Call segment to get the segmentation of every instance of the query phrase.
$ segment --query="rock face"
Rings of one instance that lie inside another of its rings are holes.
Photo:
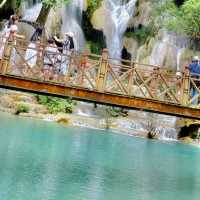
[[[175,35],[164,30],[160,30],[156,36],[152,37],[147,37],[145,42],[142,44],[133,34],[130,38],[124,37],[123,41],[123,45],[126,49],[131,55],[133,60],[135,60],[140,63],[156,65],[156,66],[165,67],[169,68],[173,70],[182,71],[185,65],[188,65],[191,61],[192,57],[195,55],[200,55],[200,53],[193,49],[191,47],[190,41],[186,38]],[[152,1],[138,0],[138,3],[135,14],[129,22],[129,27],[133,32],[139,28],[148,26],[150,21],[151,14],[153,7]]]
[[[124,37],[123,41],[123,45],[131,55],[133,60],[135,60],[137,56],[137,52],[139,45],[138,41],[133,38],[130,38]]]
[[[132,27],[138,27],[140,25],[147,26],[149,23],[150,18],[152,9],[152,5],[151,1],[145,0],[138,0],[138,4],[134,17],[129,21],[129,25],[127,26]]]
[[[10,109],[14,111],[15,111],[19,108],[18,107],[22,105],[29,109],[28,110],[27,112],[32,113],[36,113],[44,114],[48,113],[48,111],[46,107],[38,104],[36,98],[32,95],[27,94],[23,93],[10,91],[6,90],[1,90],[0,93],[0,107],[6,109]]]
[[[93,26],[93,28],[99,30],[103,31],[104,29],[104,25],[106,14],[105,16],[106,11],[104,6],[102,6],[96,10],[93,14],[91,20],[91,22]],[[102,1],[102,5],[104,4]]]
[[[51,36],[59,33],[61,28],[61,9],[59,8],[55,9],[51,9],[49,14],[45,25],[45,29],[47,37],[51,37]]]

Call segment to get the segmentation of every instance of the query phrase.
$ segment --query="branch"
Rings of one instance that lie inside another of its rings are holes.
[[[0,5],[0,8],[2,8],[5,4],[7,1],[8,0],[3,0]]]

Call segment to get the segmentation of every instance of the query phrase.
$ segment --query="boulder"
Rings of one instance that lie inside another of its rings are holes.
[[[135,38],[130,38],[126,37],[123,39],[123,45],[126,49],[131,55],[131,57],[134,61],[136,58],[137,54],[137,50],[139,45],[137,41],[138,40],[133,39]]]
[[[105,26],[104,22],[106,21],[106,14],[107,12],[104,6],[103,7],[104,3],[102,3],[102,5],[96,10],[94,12],[91,18],[91,23],[94,29],[98,30],[103,31]]]

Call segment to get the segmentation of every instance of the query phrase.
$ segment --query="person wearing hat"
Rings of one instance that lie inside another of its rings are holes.
[[[195,74],[199,74],[200,76],[200,70],[199,57],[198,56],[194,56],[192,60],[192,62],[189,66],[190,73]]]
[[[61,79],[64,79],[65,74],[66,75],[69,63],[69,58],[71,55],[71,53],[74,49],[74,42],[73,37],[74,39],[74,34],[71,32],[66,32],[63,39],[60,39],[56,36],[54,36],[54,38],[55,42],[58,47],[62,47],[62,51],[60,72]]]
[[[198,56],[194,56],[192,60],[192,62],[189,66],[189,68],[192,78],[199,79],[200,77],[200,67],[199,58]],[[194,105],[198,104],[198,98],[197,96],[198,92],[194,86],[191,86],[191,96],[192,98],[196,96],[196,97],[197,98],[193,99],[192,104],[196,104]],[[197,85],[195,86],[199,87],[200,85],[199,83],[200,81],[198,81],[194,83]]]

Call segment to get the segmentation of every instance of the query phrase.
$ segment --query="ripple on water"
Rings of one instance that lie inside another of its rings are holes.
[[[5,200],[38,200],[64,200],[68,199],[79,200],[120,200],[124,199],[129,200],[171,200],[175,199],[188,200],[199,200],[200,192],[200,167],[200,149],[187,145],[177,143],[154,141],[117,134],[113,134],[107,131],[87,129],[88,128],[71,128],[64,126],[60,126],[55,123],[51,123],[30,119],[18,118],[14,116],[2,113],[0,116],[1,125],[0,136],[0,199]]]

